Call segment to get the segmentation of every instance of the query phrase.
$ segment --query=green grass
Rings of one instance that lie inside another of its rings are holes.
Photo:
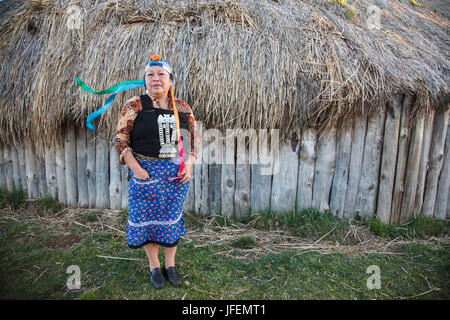
[[[345,10],[345,15],[346,19],[351,21],[355,20],[356,16],[356,15],[355,11],[353,7],[347,7]]]
[[[406,222],[402,224],[392,225],[383,224],[376,216],[365,220],[364,223],[368,225],[373,233],[378,236],[389,239],[401,238],[402,239],[427,239],[433,236],[439,236],[448,235],[450,231],[450,220],[440,220],[427,217],[421,214],[410,219]]]
[[[403,224],[391,225],[384,224],[376,217],[361,218],[357,220],[353,219],[343,219],[334,216],[330,213],[321,213],[317,208],[307,208],[295,213],[292,211],[280,214],[266,209],[249,215],[245,222],[255,228],[262,230],[271,230],[274,228],[279,228],[290,231],[294,235],[313,240],[321,239],[346,244],[353,244],[357,242],[357,239],[346,237],[351,226],[360,227],[368,227],[373,235],[392,240],[396,238],[405,239],[425,239],[435,236],[440,236],[449,235],[450,229],[450,220],[439,220],[427,217],[422,214],[412,218]],[[227,224],[222,221],[222,225]]]
[[[344,7],[346,7],[348,5],[347,0],[330,0],[331,3]]]
[[[234,247],[244,249],[250,249],[256,246],[256,242],[254,238],[250,236],[242,236],[237,239],[232,241],[231,246]]]
[[[313,208],[308,208],[296,213],[291,211],[281,214],[267,210],[264,210],[255,214],[250,215],[245,222],[258,229],[266,230],[270,230],[274,228],[280,228],[290,231],[293,235],[314,240],[318,239],[334,228],[335,232],[330,235],[326,240],[336,240],[344,237],[349,225],[349,221],[335,218],[332,214],[328,213],[324,214]]]
[[[55,199],[50,196],[47,196],[40,199],[35,200],[32,205],[33,205],[35,210],[38,211],[42,212],[46,215],[50,215],[58,212],[62,210],[63,206]]]
[[[94,222],[98,220],[98,217],[97,212],[93,211],[94,212],[89,212],[81,217],[81,221],[86,223],[89,222]]]
[[[220,254],[236,248],[250,250],[258,245],[251,234],[238,237],[231,241],[217,244],[181,241],[178,247],[176,261],[178,270],[184,275],[183,285],[177,289],[169,285],[160,291],[151,286],[148,276],[148,261],[142,249],[134,250],[128,248],[124,235],[107,229],[95,233],[86,227],[75,224],[63,232],[35,219],[30,221],[0,220],[0,272],[4,275],[0,279],[0,298],[17,299],[182,299],[294,299],[450,299],[450,252],[448,246],[428,246],[426,241],[413,241],[441,235],[448,235],[449,227],[448,221],[439,221],[421,216],[416,217],[401,225],[391,226],[384,225],[375,218],[357,220],[343,220],[310,208],[296,213],[276,214],[267,210],[247,218],[245,228],[264,230],[283,229],[294,235],[309,240],[352,245],[358,241],[348,236],[350,228],[364,229],[388,242],[393,239],[410,240],[407,245],[393,248],[390,254],[327,253],[300,249],[281,251],[254,259],[238,259]],[[186,213],[185,220],[188,230],[201,230],[207,226],[217,228],[238,224],[232,219],[217,216],[213,220],[202,219]],[[72,265],[80,266],[81,273],[81,290],[68,290],[66,286],[67,268]],[[372,265],[379,265],[381,274],[381,289],[367,289],[366,282],[368,277],[367,268]],[[102,212],[98,209],[78,217],[85,224],[96,223]],[[118,214],[118,224],[126,223],[127,213],[125,209]],[[107,259],[98,256],[109,256],[126,258],[131,260]],[[161,248],[159,257],[162,264],[165,257]]]
[[[42,246],[53,232],[31,224],[21,224],[14,222],[2,226],[0,241],[1,271],[6,276],[0,279],[0,298],[65,299],[180,299],[186,294],[185,299],[374,299],[398,299],[412,297],[435,288],[441,288],[414,298],[431,299],[449,299],[449,267],[450,255],[448,249],[434,250],[426,246],[415,244],[402,248],[395,256],[372,254],[365,257],[354,255],[348,256],[341,253],[327,254],[302,251],[287,251],[267,255],[252,261],[238,261],[216,254],[228,246],[210,245],[196,248],[197,242],[180,243],[177,253],[177,266],[185,276],[183,286],[179,288],[167,287],[162,290],[154,290],[148,280],[148,264],[143,250],[128,250],[124,237],[106,233],[86,235],[71,247],[62,249],[49,249]],[[371,265],[379,265],[381,272],[381,290],[369,290],[366,286],[366,268]],[[69,265],[79,265],[81,272],[81,290],[67,290],[65,283],[69,275],[66,271]],[[139,260],[107,260],[96,255],[130,258]],[[159,261],[164,261],[161,251]]]
[[[0,208],[6,207],[9,206],[13,209],[17,209],[23,205],[25,203],[26,199],[26,193],[22,190],[21,189],[17,190],[14,186],[13,191],[9,192],[2,188],[0,188]]]
[[[0,188],[0,208],[9,207],[13,209],[17,209],[25,206],[26,201],[27,197],[26,193],[21,189],[17,189],[13,188],[13,191],[8,191],[3,188]],[[58,200],[50,196],[45,196],[45,197],[38,199],[32,201],[30,209],[37,211],[42,212],[47,215],[50,214],[55,213],[63,209],[62,205],[58,201]]]

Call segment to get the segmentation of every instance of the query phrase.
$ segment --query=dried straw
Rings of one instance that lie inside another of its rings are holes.
[[[322,254],[329,254],[337,252],[365,256],[369,254],[402,255],[395,249],[413,243],[420,243],[435,248],[439,248],[449,245],[450,241],[449,237],[432,237],[428,239],[413,239],[409,240],[395,239],[390,241],[375,236],[363,226],[351,226],[352,238],[359,239],[357,243],[350,245],[341,244],[324,239],[317,241],[294,236],[285,230],[275,228],[271,230],[260,230],[253,228],[251,224],[245,224],[238,222],[228,223],[224,226],[218,223],[217,216],[212,216],[206,220],[202,220],[202,227],[195,229],[188,228],[187,232],[182,238],[182,242],[195,242],[195,247],[202,247],[212,244],[222,246],[216,254],[238,260],[249,260],[256,259],[268,254],[274,254],[287,250],[299,251],[291,258],[310,252],[316,252]],[[23,207],[16,210],[6,209],[0,209],[0,224],[6,223],[10,220],[33,223],[42,227],[51,229],[55,237],[63,237],[71,232],[71,226],[80,225],[85,227],[87,231],[81,231],[80,238],[83,234],[110,233],[124,240],[124,236],[126,225],[120,217],[120,210],[104,209],[65,208],[55,214],[44,215],[39,211],[32,209],[34,200],[26,200],[32,205]],[[237,248],[233,242],[243,237],[250,237],[254,239],[254,245],[248,249]],[[87,222],[81,217],[92,213],[96,213],[97,221]],[[184,214],[193,217],[189,212]],[[124,258],[107,256],[109,258]],[[29,233],[26,237],[33,237]]]
[[[170,61],[176,73],[175,94],[190,103],[197,119],[204,122],[205,127],[226,128],[279,128],[281,139],[298,138],[302,125],[311,125],[323,130],[333,125],[346,123],[356,115],[376,112],[389,96],[400,93],[414,93],[418,102],[412,113],[427,112],[431,108],[449,108],[448,9],[444,1],[421,1],[421,7],[411,6],[409,1],[385,1],[377,3],[381,14],[380,29],[368,29],[366,23],[371,13],[367,9],[373,1],[363,0],[354,5],[354,18],[346,18],[346,9],[329,1],[250,1],[246,0],[178,1],[138,0],[134,1],[111,0],[101,1],[57,1],[29,0],[6,11],[0,9],[0,59],[0,101],[3,111],[0,115],[0,142],[6,144],[16,144],[29,135],[41,154],[45,143],[55,145],[68,121],[83,126],[88,114],[102,105],[106,98],[86,93],[76,86],[74,79],[76,75],[97,91],[125,80],[142,78],[144,62],[149,55],[159,53]],[[127,99],[143,93],[143,89],[135,89],[124,94],[119,94],[110,110],[95,123],[101,134],[111,140],[120,108]],[[83,11],[80,29],[68,29],[68,5],[76,5]]]

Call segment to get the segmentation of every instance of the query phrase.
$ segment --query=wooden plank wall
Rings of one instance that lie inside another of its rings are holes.
[[[383,139],[383,150],[381,162],[378,203],[377,201],[377,216],[383,221],[390,221],[390,217],[392,205],[392,200],[394,192],[394,182],[397,158],[398,144],[398,140],[400,124],[401,110],[400,99],[398,98],[392,100],[387,103],[386,117],[385,122],[384,137],[392,137],[389,139]]]
[[[358,116],[355,121],[339,129],[333,128],[319,137],[314,129],[306,127],[302,130],[298,145],[278,144],[278,131],[258,130],[259,138],[251,131],[232,130],[226,134],[216,130],[202,131],[206,133],[203,137],[201,157],[195,163],[185,206],[186,210],[201,216],[221,215],[242,219],[266,209],[280,212],[315,207],[324,212],[329,211],[342,218],[377,215],[380,220],[386,223],[396,223],[403,222],[422,211],[428,216],[443,219],[450,217],[450,153],[449,108],[435,108],[413,123],[408,115],[416,102],[414,96],[395,96],[373,114]],[[28,138],[23,144],[16,147],[0,145],[0,187],[10,190],[21,187],[29,198],[39,198],[48,195],[58,199],[62,204],[94,208],[128,209],[128,182],[125,178],[129,167],[119,164],[117,152],[111,141],[107,141],[90,130],[68,125],[56,148],[44,147],[44,154],[38,154]]]

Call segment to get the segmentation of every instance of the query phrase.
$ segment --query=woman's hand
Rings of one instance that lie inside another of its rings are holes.
[[[144,180],[150,178],[149,174],[146,170],[141,167],[135,172],[133,170],[134,177],[138,179]]]
[[[177,181],[180,181],[180,183],[184,183],[190,180],[191,176],[191,173],[193,164],[191,163],[187,163],[183,165],[183,169],[180,173],[179,171],[177,172],[178,176],[183,176]]]

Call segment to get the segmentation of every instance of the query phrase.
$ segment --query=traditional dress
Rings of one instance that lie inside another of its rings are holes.
[[[167,179],[176,175],[179,166],[170,159],[163,160],[138,160],[140,164],[149,174],[151,178],[143,180],[135,178],[131,170],[131,176],[128,193],[129,209],[129,219],[127,224],[126,237],[130,248],[139,248],[150,242],[157,243],[163,246],[173,246],[177,245],[179,238],[186,233],[183,215],[183,207],[190,182],[181,183],[176,180],[171,182]]]
[[[130,248],[139,248],[150,242],[170,247],[177,245],[179,238],[186,233],[183,216],[183,207],[190,182],[181,183],[177,180],[169,181],[169,178],[177,175],[179,160],[177,153],[177,143],[175,132],[175,121],[171,104],[168,110],[155,108],[156,104],[147,94],[139,97],[134,97],[126,102],[120,114],[114,142],[119,155],[120,164],[125,164],[124,159],[126,152],[132,152],[138,162],[149,174],[150,178],[143,180],[136,178],[130,169],[128,196],[129,206],[129,219],[127,224],[126,237]],[[180,129],[186,129],[190,136],[190,141],[183,140],[183,144],[189,143],[191,148],[186,148],[194,157],[198,157],[200,142],[200,135],[195,119],[189,106],[186,102],[180,99],[174,99],[179,115]]]

